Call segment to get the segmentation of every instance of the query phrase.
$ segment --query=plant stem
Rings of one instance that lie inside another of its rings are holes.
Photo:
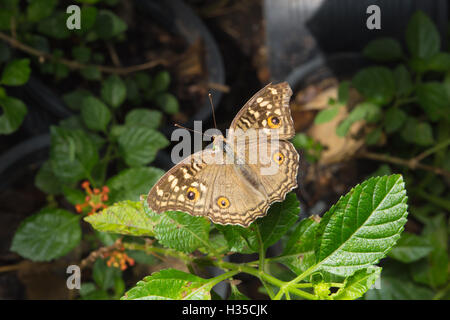
[[[433,148],[428,149],[412,159],[418,162],[425,158],[426,157],[450,145],[450,138],[439,143],[432,147]]]
[[[264,271],[265,271],[265,250],[264,245],[260,231],[259,226],[255,224],[255,228],[254,228],[258,239],[259,245],[259,270]]]
[[[422,169],[428,171],[434,172],[436,174],[442,175],[450,178],[450,172],[441,168],[431,166],[415,162],[413,159],[409,160],[402,159],[397,157],[380,154],[364,151],[356,155],[359,157],[378,161],[391,163],[399,165],[405,166],[413,170],[417,168],[418,169]]]

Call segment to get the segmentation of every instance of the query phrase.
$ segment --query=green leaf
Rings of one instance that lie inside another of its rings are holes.
[[[31,0],[27,8],[27,19],[33,22],[37,22],[51,15],[53,12],[56,6],[57,2],[57,0]]]
[[[175,96],[169,93],[160,93],[156,95],[155,100],[156,104],[165,112],[168,114],[174,114],[178,112],[179,112],[179,106],[178,101]]]
[[[388,255],[393,258],[404,263],[410,263],[418,260],[426,256],[431,252],[432,248],[430,242],[426,238],[420,237],[416,235],[408,233],[404,233],[399,240],[395,247],[391,251]]]
[[[322,110],[317,114],[314,120],[315,125],[316,124],[320,124],[328,122],[335,118],[336,116],[339,112],[340,106],[338,105],[334,106],[332,106]]]
[[[135,80],[138,87],[142,90],[149,90],[150,88],[151,82],[151,78],[147,73],[143,72],[139,72],[135,74],[134,75],[134,80]]]
[[[139,166],[147,164],[153,161],[158,151],[159,150],[169,145],[169,141],[159,131],[144,127],[126,127],[123,131],[118,140],[119,146],[119,150],[121,155],[129,166]]]
[[[148,192],[164,173],[164,171],[160,169],[152,167],[143,167],[141,168],[133,168],[125,169],[115,176],[109,179],[106,184],[111,189],[109,194],[111,201],[115,202],[125,200],[139,201],[140,195],[149,193]]]
[[[124,82],[118,75],[112,75],[103,82],[101,90],[101,95],[103,100],[111,106],[115,108],[119,107],[122,104],[126,97],[126,87]]]
[[[96,7],[88,6],[83,6],[81,9],[81,22],[80,20],[81,25],[81,29],[75,31],[81,33],[85,33],[92,29],[95,24],[95,22],[97,18],[98,10]]]
[[[315,248],[315,236],[319,223],[312,217],[304,219],[298,224],[290,236],[284,249],[278,260],[285,265],[295,273],[299,274],[305,271],[315,263],[314,246]]]
[[[163,245],[170,248],[188,253],[189,253],[200,247],[208,247],[210,246],[208,241],[210,225],[209,220],[204,217],[195,217],[183,212],[170,211],[160,214],[156,214],[149,209],[147,201],[144,201],[144,209],[147,214],[152,220],[156,224],[154,230],[156,239]]]
[[[380,276],[381,272],[381,268],[377,267],[364,268],[366,269],[359,270],[349,277],[345,279],[343,287],[339,289],[336,293],[330,296],[335,300],[354,300],[359,298],[363,296],[365,292],[369,290],[375,282]]]
[[[338,101],[339,103],[344,105],[347,104],[349,95],[349,91],[350,83],[349,81],[343,81],[339,84],[338,91]]]
[[[379,38],[371,41],[367,44],[363,50],[363,55],[367,57],[376,61],[384,62],[391,61],[396,61],[402,57],[402,50],[401,46],[399,42],[393,38],[387,37]]]
[[[211,295],[210,291],[216,283],[216,281],[209,279],[204,279],[197,276],[174,269],[165,269],[144,278],[143,280],[139,281],[135,287],[126,292],[125,296],[120,299],[125,300],[202,300],[211,300]]]
[[[72,205],[81,204],[85,202],[86,194],[82,191],[78,189],[74,189],[69,187],[63,184],[62,189],[63,195],[64,195],[68,202],[72,204]]]
[[[407,116],[405,112],[397,108],[391,107],[386,112],[384,118],[384,126],[387,133],[392,133],[396,131],[401,128],[404,123],[405,123]]]
[[[20,100],[9,96],[0,97],[0,106],[4,112],[0,117],[0,134],[9,134],[17,130],[23,121],[27,113],[27,109],[24,103]]]
[[[430,145],[434,143],[433,132],[430,124],[425,122],[421,122],[417,121],[415,117],[408,117],[406,121],[405,125],[401,131],[401,135],[404,140],[413,143],[418,144],[416,145],[426,146]]]
[[[61,193],[61,184],[58,180],[56,176],[55,176],[51,167],[50,161],[45,161],[42,165],[37,173],[35,177],[35,186],[45,193],[52,194],[56,195]]]
[[[27,58],[23,59],[17,59],[13,60],[6,65],[2,73],[1,79],[1,83],[5,85],[14,86],[20,86],[24,84],[28,81],[31,72],[30,65],[30,60]]]
[[[443,52],[439,52],[428,61],[428,64],[427,68],[428,70],[439,71],[444,72],[450,70],[450,53]]]
[[[417,11],[411,18],[407,25],[406,34],[406,44],[413,58],[429,59],[439,52],[440,46],[440,36],[436,27],[431,19],[421,11]]]
[[[220,225],[218,224],[214,226],[218,230],[223,234],[228,244],[230,252],[249,253],[258,252],[258,246],[257,237],[255,233],[252,229],[239,226],[227,225]]]
[[[89,96],[82,100],[81,113],[84,122],[89,129],[96,131],[106,131],[107,126],[111,119],[111,113],[107,106],[100,100],[93,96]]]
[[[348,117],[341,122],[338,126],[336,130],[337,135],[342,136],[346,135],[350,129],[352,124],[363,119],[367,121],[365,122],[372,123],[377,122],[381,116],[381,110],[379,106],[373,103],[369,102],[362,102],[354,107],[354,109],[349,113]]]
[[[383,132],[381,128],[378,127],[371,131],[366,135],[365,140],[367,145],[373,145],[377,143],[380,139],[382,135]]]
[[[96,32],[100,38],[105,39],[110,39],[114,37],[127,30],[127,24],[114,13],[109,10],[99,10],[95,24],[94,28],[95,28]]]
[[[160,71],[154,78],[151,83],[151,89],[153,93],[157,93],[165,91],[169,88],[170,82],[171,80],[169,72],[165,71]],[[145,87],[142,89],[146,89]]]
[[[16,232],[12,241],[11,250],[19,254],[24,257],[34,261],[47,261],[64,256],[79,244],[81,237],[81,229],[79,223],[79,217],[62,209],[43,208],[40,212],[25,219],[20,225]]]
[[[95,144],[89,136],[82,130],[72,130],[54,126],[50,128],[51,134],[50,160],[54,174],[61,180],[67,182],[75,182],[88,177],[91,170],[98,161],[98,152]]]
[[[96,260],[93,267],[93,271],[92,276],[95,282],[100,288],[100,289],[105,291],[114,287],[115,281],[117,278],[121,278],[122,273],[120,269],[113,267],[108,267],[102,258]]]
[[[92,96],[92,95],[88,90],[82,89],[77,89],[69,93],[63,95],[63,100],[68,107],[73,110],[80,110],[82,106],[83,100],[88,97]]]
[[[348,276],[352,274],[357,270],[366,268],[378,262],[395,244],[403,230],[407,214],[406,193],[401,175],[392,175],[372,178],[355,187],[346,195],[339,200],[321,219],[317,233],[317,241],[315,249],[317,268],[337,275]]]
[[[47,19],[41,20],[37,26],[38,31],[43,34],[49,37],[57,39],[64,39],[70,37],[70,31],[66,25],[66,20],[68,16],[65,12],[59,10],[58,12],[51,14]]]
[[[420,105],[428,115],[432,121],[437,121],[443,118],[450,120],[450,108],[449,97],[443,84],[438,82],[429,82],[421,84],[417,87],[417,95]]]
[[[87,216],[83,219],[92,225],[97,231],[116,233],[135,236],[154,236],[154,229],[155,225],[153,221],[147,217],[143,210],[142,203],[129,201],[123,201],[110,206],[99,213]]]
[[[403,65],[398,65],[394,70],[394,74],[395,82],[397,90],[397,95],[400,96],[407,96],[412,92],[413,88],[413,84],[411,78],[411,76],[407,68]]]
[[[266,216],[260,219],[258,219],[256,223],[258,224],[265,249],[276,243],[295,223],[298,219],[300,210],[299,203],[295,193],[289,193],[283,202],[274,203],[270,208]]]
[[[354,76],[352,80],[352,85],[370,102],[380,105],[385,105],[391,101],[395,93],[396,88],[394,75],[392,71],[385,67],[375,66],[363,69]]]
[[[127,113],[125,120],[125,125],[130,127],[135,126],[142,126],[147,127],[153,129],[157,129],[161,123],[162,117],[162,113],[158,111],[154,110],[140,109],[134,109]]]

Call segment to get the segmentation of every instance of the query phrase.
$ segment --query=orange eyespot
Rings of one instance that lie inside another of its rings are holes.
[[[280,118],[276,116],[270,116],[268,119],[268,123],[269,127],[275,129],[280,127],[282,122]]]
[[[225,209],[229,207],[230,205],[230,204],[229,200],[225,197],[220,197],[217,199],[217,203],[219,207]]]
[[[199,196],[199,192],[196,188],[192,187],[190,187],[187,189],[186,196],[190,201],[195,201],[197,200]]]
[[[284,162],[284,155],[282,153],[278,152],[273,155],[273,160],[280,165]]]

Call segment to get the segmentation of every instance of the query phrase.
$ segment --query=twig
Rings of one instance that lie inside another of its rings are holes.
[[[117,67],[121,67],[121,63],[117,53],[114,47],[110,42],[106,42],[106,45],[110,56],[114,66]]]
[[[103,258],[105,254],[109,253],[109,252],[123,248],[123,245],[121,241],[121,238],[120,238],[116,240],[114,244],[106,247],[102,247],[90,253],[88,257],[82,260],[80,264],[80,268],[83,269],[97,260],[98,257]]]
[[[417,169],[421,169],[432,172],[436,174],[444,176],[450,178],[450,172],[441,168],[423,164],[416,161],[414,158],[410,160],[406,160],[401,158],[380,154],[364,151],[361,152],[356,155],[361,158],[364,158],[379,161],[391,163],[400,165],[405,166],[413,170]]]
[[[20,269],[23,265],[23,263],[21,262],[19,263],[11,265],[1,266],[0,267],[0,273],[5,272],[15,271]]]
[[[63,58],[57,58],[52,55],[36,49],[29,46],[5,34],[0,32],[0,38],[15,48],[35,56],[39,57],[39,61],[46,59],[55,61],[65,65],[71,69],[84,69],[88,67],[93,67],[98,68],[99,71],[106,73],[122,75],[150,69],[156,66],[161,65],[166,66],[170,64],[167,60],[161,59],[152,60],[142,64],[125,67],[115,67],[99,65],[89,64],[85,64],[75,61]]]
[[[450,139],[447,139],[426,150],[417,156],[412,159],[413,160],[418,163],[418,162],[432,154],[450,145]]]

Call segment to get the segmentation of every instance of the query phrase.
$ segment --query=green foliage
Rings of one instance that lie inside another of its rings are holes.
[[[0,106],[4,113],[0,117],[0,134],[9,134],[17,130],[20,125],[25,117],[27,113],[27,109],[25,105],[21,100],[8,96],[0,97]]]
[[[11,250],[25,257],[34,261],[48,261],[65,255],[80,243],[81,237],[81,229],[79,223],[79,217],[62,209],[56,209],[44,208],[38,213],[29,217],[22,222],[16,232],[12,241]]]
[[[28,59],[17,59],[8,63],[5,67],[2,73],[1,78],[1,84],[12,86],[20,86],[24,84],[28,81],[30,74],[31,70],[29,65],[31,61]]]
[[[210,291],[216,283],[208,279],[204,279],[197,276],[174,269],[165,269],[146,277],[141,281],[135,287],[128,291],[122,299],[127,300],[207,300],[211,299],[211,295]]]

